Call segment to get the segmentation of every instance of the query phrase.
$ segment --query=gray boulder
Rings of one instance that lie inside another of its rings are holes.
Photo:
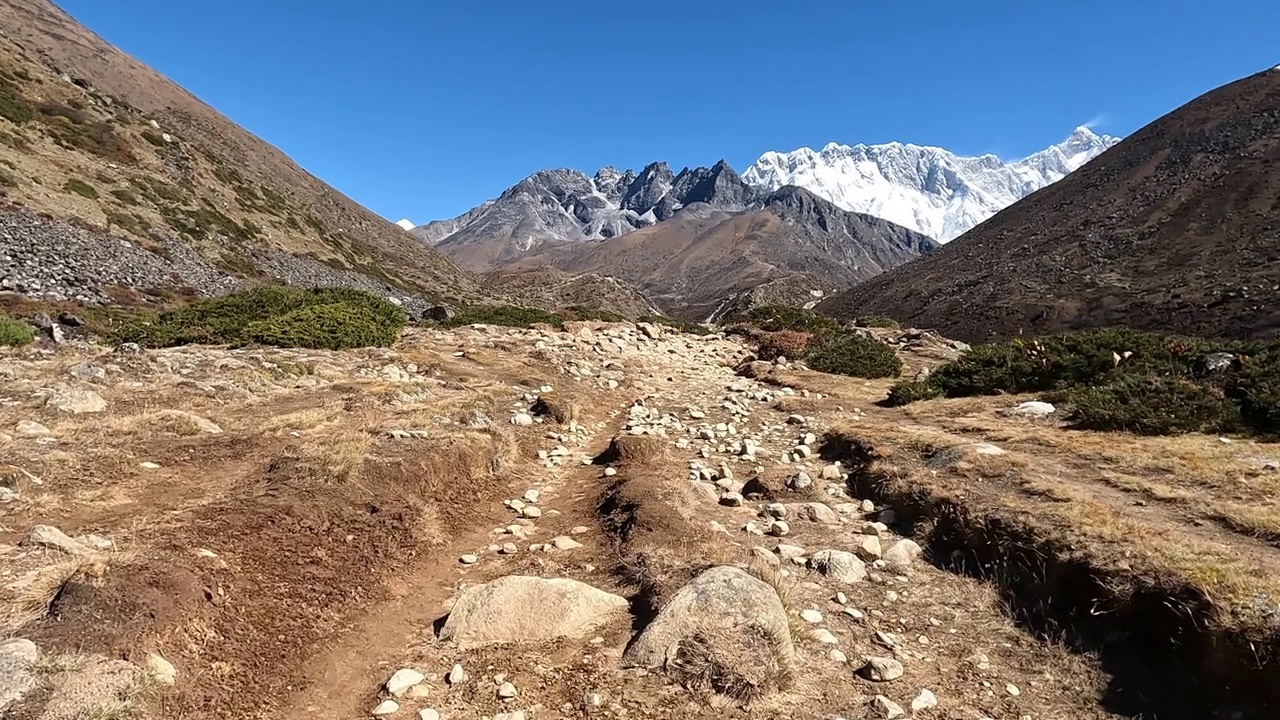
[[[741,699],[760,697],[789,686],[796,659],[785,608],[773,586],[736,567],[720,566],[705,571],[679,590],[625,652],[623,660],[625,666],[663,670],[680,682]]]
[[[498,644],[543,642],[558,638],[581,638],[629,607],[627,599],[570,579],[547,579],[523,576],[508,576],[466,589],[455,604],[440,633],[441,640],[454,640],[462,650]]]
[[[0,642],[0,715],[11,705],[20,700],[36,686],[36,676],[34,666],[40,656],[37,646],[29,640],[18,638]]]
[[[852,553],[838,550],[823,550],[814,553],[809,560],[810,568],[844,584],[854,584],[864,581],[868,576],[868,571],[864,562]]]

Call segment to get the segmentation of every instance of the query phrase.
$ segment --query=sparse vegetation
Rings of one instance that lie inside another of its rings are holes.
[[[860,327],[884,328],[895,329],[900,328],[900,324],[892,318],[882,315],[869,315],[856,318],[853,324]]]
[[[139,203],[137,196],[130,191],[125,189],[116,189],[109,191],[111,195],[124,204],[130,206],[137,206]]]
[[[93,186],[82,180],[75,178],[67,180],[63,187],[64,191],[78,195],[87,199],[96,200],[99,196],[97,191]]]
[[[565,320],[564,316],[538,309],[509,305],[477,305],[459,309],[452,318],[438,323],[442,327],[452,328],[475,324],[484,324],[526,328],[534,324],[548,324],[558,329],[563,327]]]
[[[809,350],[812,338],[809,333],[793,330],[780,330],[782,331],[762,333],[757,340],[757,357],[762,360],[772,361],[782,357],[793,360],[804,357]]]
[[[786,330],[804,332],[812,334],[836,333],[842,330],[842,324],[833,318],[807,310],[786,306],[758,306],[732,315],[724,320],[726,325],[746,325],[768,332],[776,332]]]
[[[167,145],[162,136],[148,129],[149,130],[143,130],[140,134],[141,138],[152,145],[161,148],[165,147]]]
[[[240,345],[256,343],[280,346],[333,349],[390,345],[405,325],[406,317],[400,308],[382,298],[360,291],[343,288],[304,289],[283,287],[270,287],[198,301],[184,307],[162,313],[152,321],[133,323],[116,332],[116,340],[135,342],[150,347],[166,347],[189,344],[217,344]]]
[[[28,323],[10,318],[7,314],[0,313],[0,346],[9,347],[19,347],[31,343],[35,338],[34,328]]]
[[[5,77],[0,77],[0,116],[13,123],[19,125],[29,122],[35,117],[35,111],[31,104],[21,93],[16,83]]]
[[[637,318],[636,322],[645,322],[675,329],[681,332],[697,335],[708,335],[711,331],[702,325],[670,317],[657,315],[647,315]]]
[[[1072,408],[1069,418],[1079,426],[1092,429],[1120,429],[1149,434],[1197,431],[1218,432],[1244,428],[1269,433],[1280,431],[1280,346],[1274,343],[1193,338],[1113,328],[1064,333],[1035,340],[1019,339],[1006,343],[975,346],[960,359],[937,368],[925,382],[896,384],[884,404],[899,405],[936,396],[959,397],[1013,393],[1051,393],[1048,398]]]
[[[902,380],[891,386],[887,399],[882,403],[888,407],[897,407],[920,401],[932,399],[942,396],[942,392],[936,385],[926,380]]]

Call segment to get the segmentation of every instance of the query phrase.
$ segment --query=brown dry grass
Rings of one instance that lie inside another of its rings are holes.
[[[650,467],[661,464],[666,458],[668,453],[667,447],[668,443],[662,438],[650,435],[628,435],[616,435],[611,441],[608,449],[598,458],[597,463],[625,467]]]
[[[874,463],[870,472],[882,478],[886,493],[905,497],[922,492],[968,509],[975,517],[1000,516],[1011,518],[1050,545],[1079,548],[1100,568],[1117,572],[1119,577],[1192,588],[1214,608],[1215,620],[1223,627],[1270,633],[1270,620],[1258,614],[1254,597],[1280,597],[1280,556],[1269,550],[1241,552],[1243,538],[1192,523],[1180,512],[1135,511],[1134,495],[1194,511],[1190,515],[1229,517],[1233,524],[1259,533],[1280,526],[1280,516],[1270,505],[1250,507],[1226,497],[1224,481],[1202,482],[1198,471],[1215,464],[1232,446],[1204,436],[1161,438],[1067,431],[1054,426],[999,417],[996,409],[1017,402],[1006,397],[961,401],[933,401],[909,406],[910,413],[877,413],[834,426],[828,438],[878,447],[886,457]],[[994,457],[972,452],[974,442],[994,442],[1007,453]],[[1162,466],[1165,480],[1116,470]],[[1116,466],[1099,465],[1101,457],[1112,457]]]

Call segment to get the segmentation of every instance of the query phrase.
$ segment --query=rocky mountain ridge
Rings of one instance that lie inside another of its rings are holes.
[[[1020,160],[1006,162],[991,154],[965,158],[942,148],[900,143],[852,146],[830,143],[818,151],[805,147],[789,152],[766,152],[742,174],[746,182],[770,191],[789,185],[802,186],[846,210],[874,215],[904,226],[945,243],[957,237],[1023,197],[1068,175],[1118,142],[1117,138],[1097,134],[1087,127],[1078,127],[1066,140]]]

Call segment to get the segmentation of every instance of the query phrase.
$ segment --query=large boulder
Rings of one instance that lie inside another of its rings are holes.
[[[570,579],[547,579],[523,576],[508,576],[466,589],[455,604],[440,633],[440,639],[455,641],[461,649],[512,643],[543,642],[557,638],[581,638],[629,607],[627,599]]]
[[[28,639],[10,639],[0,642],[0,716],[9,705],[19,700],[36,686],[37,679],[34,666],[40,656],[37,646]]]
[[[786,687],[791,683],[795,665],[795,650],[791,638],[787,612],[773,586],[737,567],[721,566],[706,570],[678,591],[626,651],[623,658],[625,666],[664,670],[673,678],[687,685],[745,700],[763,696]]]

